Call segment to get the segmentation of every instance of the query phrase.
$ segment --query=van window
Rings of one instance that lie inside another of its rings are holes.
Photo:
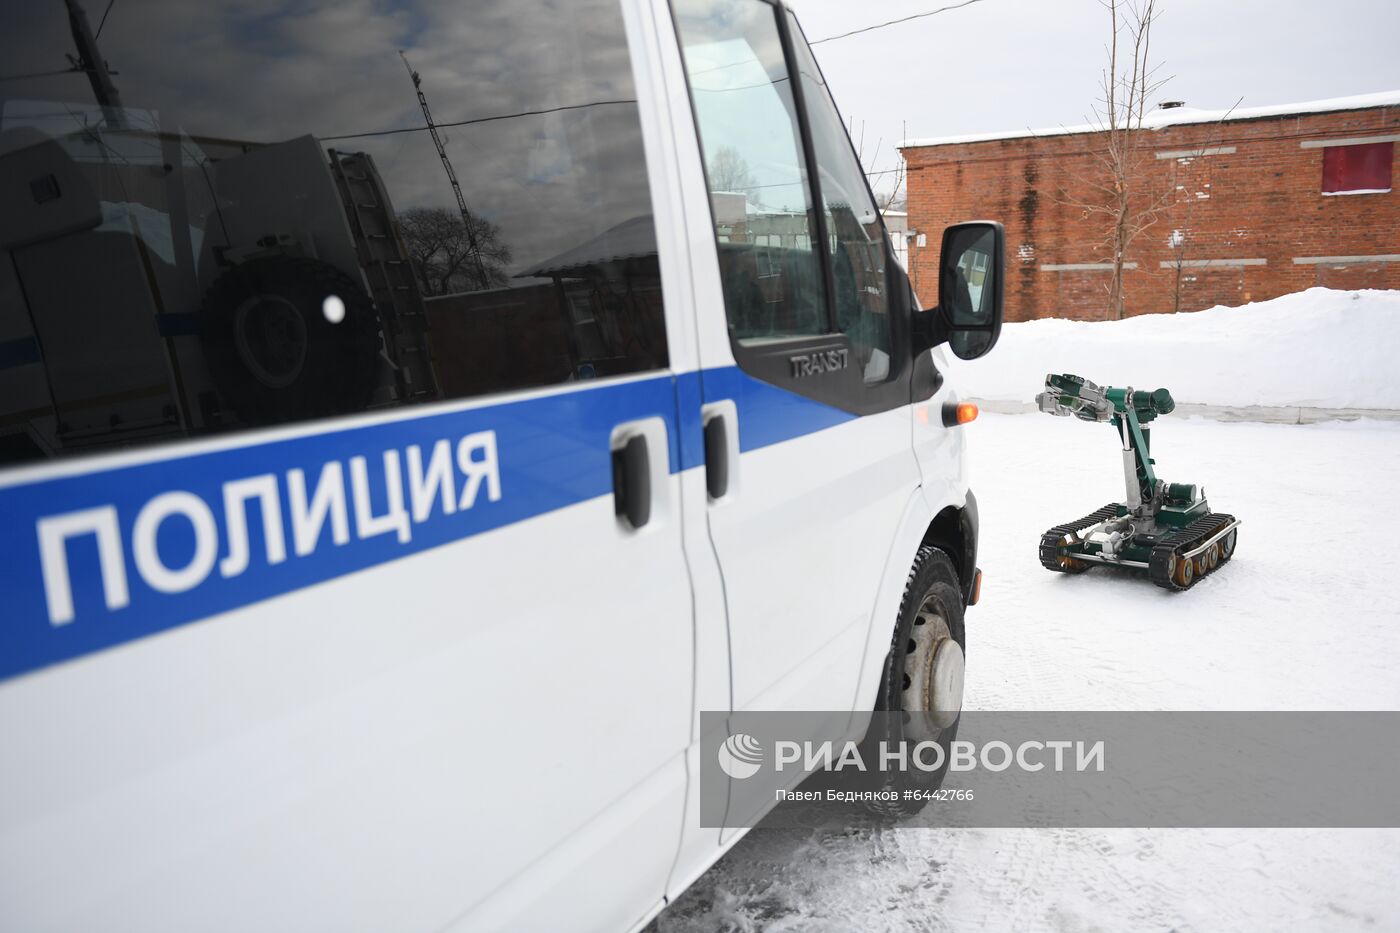
[[[677,0],[675,9],[709,184],[731,336],[742,345],[828,333],[827,297],[818,245],[818,231],[793,92],[773,7],[758,1]]]
[[[348,13],[342,3],[311,0],[284,14],[268,15],[264,4],[115,4],[97,36],[59,3],[0,5],[0,59],[13,79],[0,86],[0,464],[663,368],[667,363],[661,287],[634,83],[617,0],[506,0],[458,5],[415,0]],[[110,70],[82,70],[69,62],[105,62]]]
[[[819,188],[831,244],[836,322],[838,329],[850,337],[852,352],[866,382],[881,382],[890,376],[891,331],[883,224],[844,126],[815,59],[794,17],[788,14],[794,49],[819,175]]]

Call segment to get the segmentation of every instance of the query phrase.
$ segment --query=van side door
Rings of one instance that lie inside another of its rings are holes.
[[[734,709],[848,709],[853,704],[873,608],[900,519],[919,481],[910,441],[907,310],[887,271],[892,260],[882,222],[839,116],[794,21],[778,6],[759,0],[675,0],[673,6],[704,163],[713,228],[712,244],[696,244],[706,462],[725,456],[725,480],[712,490],[707,519],[727,591]]]

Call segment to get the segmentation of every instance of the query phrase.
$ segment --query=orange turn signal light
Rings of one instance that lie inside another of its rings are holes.
[[[982,570],[978,569],[975,573],[971,594],[968,603],[969,607],[975,605],[979,602],[983,578]]]
[[[976,419],[979,413],[978,407],[971,403],[945,404],[943,412],[943,419],[945,426],[951,427],[968,423]]]

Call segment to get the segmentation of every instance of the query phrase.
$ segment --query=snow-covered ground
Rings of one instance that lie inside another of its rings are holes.
[[[1133,572],[1099,568],[1077,578],[1047,573],[1036,560],[1040,532],[1121,496],[1115,434],[1106,426],[1038,415],[984,415],[971,425],[972,475],[982,515],[983,602],[969,612],[967,707],[982,709],[1400,710],[1400,541],[1393,526],[1400,511],[1400,423],[1371,421],[1306,425],[1236,424],[1170,416],[1154,424],[1153,444],[1161,477],[1204,484],[1213,507],[1244,519],[1235,560],[1185,594],[1166,593]],[[1400,930],[1400,830],[771,830],[755,829],[655,923],[660,933],[715,931],[1045,930]],[[1261,368],[1260,350],[1248,350],[1232,365],[1239,382],[1278,377],[1300,386],[1318,378],[1318,354],[1299,346],[1296,355]],[[1400,383],[1388,362],[1370,376],[1400,399]],[[1087,365],[1081,374],[1106,383],[1123,376]],[[1165,370],[1159,382],[1188,397],[1187,387]],[[1014,339],[985,362],[1017,352]]]
[[[1072,372],[1102,384],[1171,389],[1178,402],[1223,406],[1303,406],[1325,408],[1400,409],[1400,379],[1393,375],[1400,352],[1400,290],[1342,291],[1316,288],[1235,308],[1220,307],[1188,314],[1139,316],[1116,322],[1083,322],[1049,319],[1005,325],[998,345],[986,359],[969,362],[950,360],[951,378],[966,398],[1029,403],[1042,387],[1046,372]]]

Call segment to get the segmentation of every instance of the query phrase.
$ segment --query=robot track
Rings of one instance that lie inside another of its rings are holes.
[[[1059,525],[1047,530],[1042,536],[1039,547],[1040,561],[1045,568],[1059,573],[1081,573],[1089,569],[1089,562],[1076,560],[1071,556],[1063,553],[1061,548],[1066,538],[1075,535],[1078,531],[1106,520],[1115,516],[1119,507],[1117,503],[1111,503],[1076,521]]]
[[[1222,529],[1236,523],[1233,516],[1222,513],[1210,513],[1160,540],[1153,548],[1149,564],[1149,576],[1155,585],[1171,590],[1187,590],[1201,578],[1213,572],[1232,557],[1237,543],[1238,530],[1234,527],[1204,550],[1187,557],[1187,552],[1198,551],[1202,543],[1212,538]]]

